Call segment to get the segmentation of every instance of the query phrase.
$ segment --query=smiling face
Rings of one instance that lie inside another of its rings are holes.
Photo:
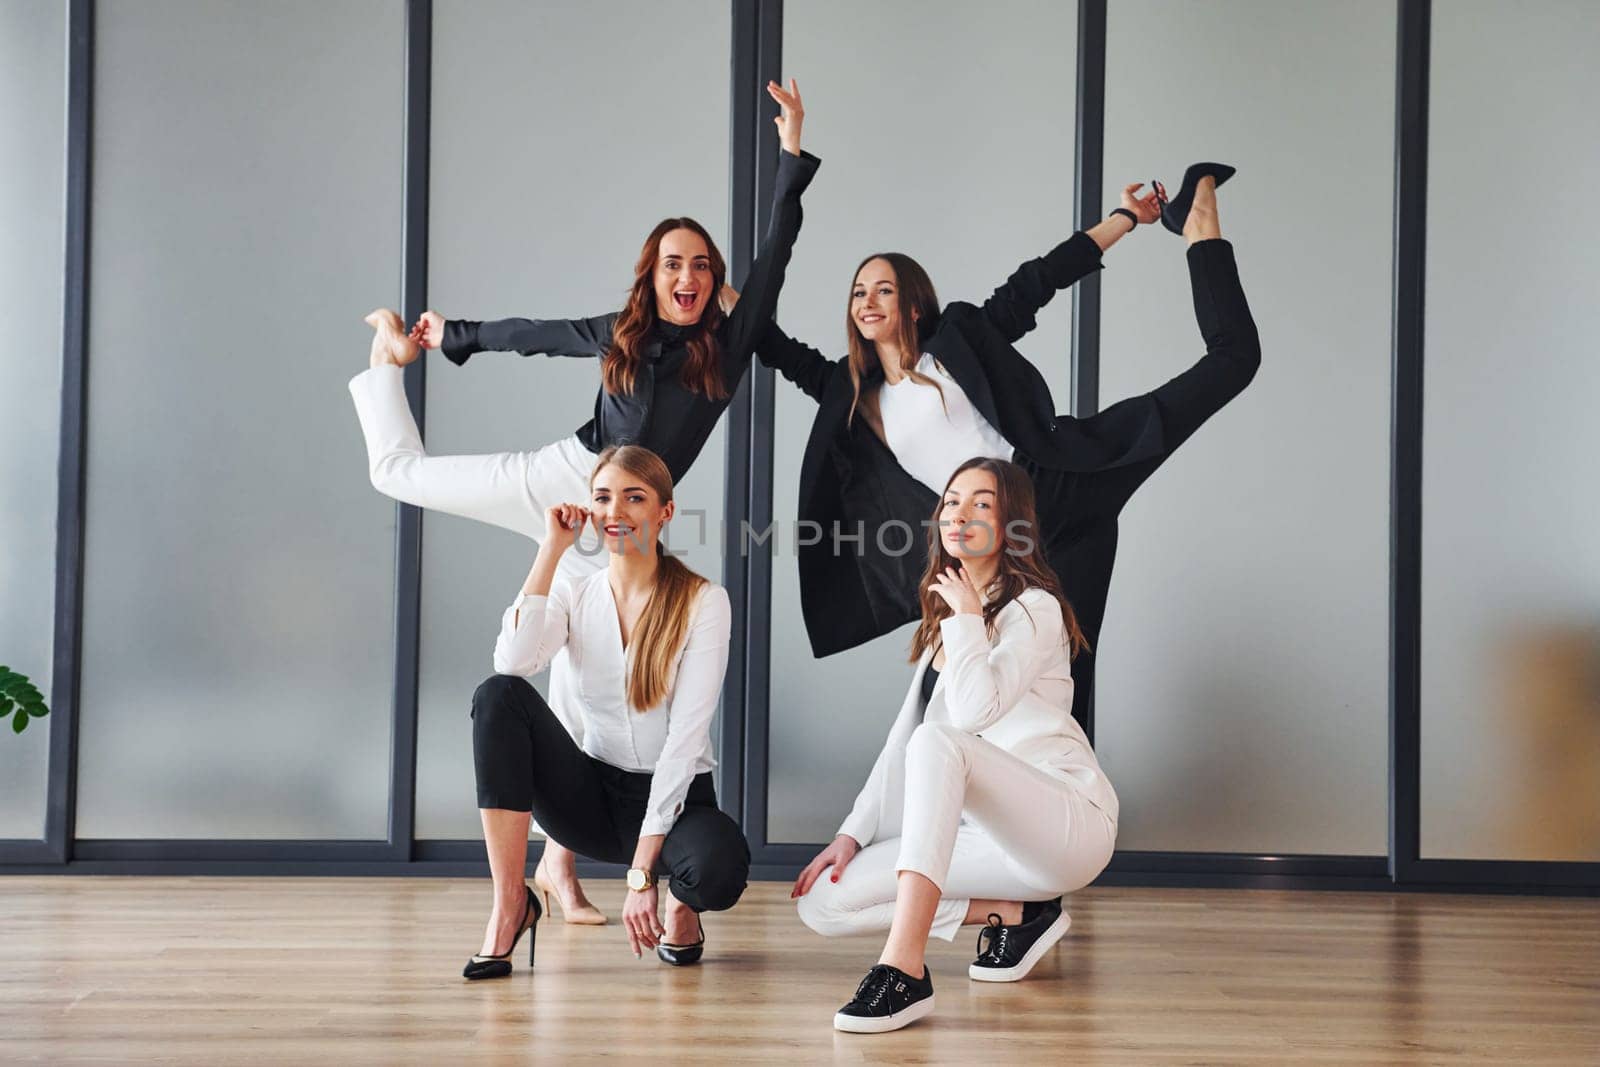
[[[654,287],[658,317],[664,321],[683,326],[691,325],[699,321],[709,302],[716,295],[711,256],[706,241],[698,234],[686,228],[677,228],[663,235],[659,245],[654,274]]]
[[[608,551],[615,555],[654,553],[658,534],[674,513],[673,501],[663,502],[659,494],[636,475],[630,473],[618,464],[609,464],[595,473],[592,483],[590,507],[595,528],[602,536]]]
[[[945,552],[959,560],[985,558],[999,553],[1003,546],[1002,533],[1006,525],[998,505],[997,479],[992,472],[979,468],[972,468],[962,471],[952,480],[944,495],[939,514],[941,539]]]
[[[898,280],[894,268],[885,258],[873,258],[862,265],[853,282],[850,303],[851,320],[864,339],[874,343],[880,338],[897,339],[899,335],[901,316]]]

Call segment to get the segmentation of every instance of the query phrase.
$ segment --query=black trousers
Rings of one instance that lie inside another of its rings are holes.
[[[1142,462],[1101,471],[1079,472],[1048,468],[1019,453],[1015,458],[1034,482],[1043,548],[1092,648],[1073,660],[1075,686],[1073,716],[1088,729],[1092,719],[1095,661],[1119,539],[1118,516],[1131,497],[1200,426],[1242,391],[1254,375],[1261,359],[1260,338],[1243,291],[1231,242],[1210,239],[1190,246],[1186,254],[1196,321],[1206,346],[1206,354],[1197,364],[1143,397],[1123,402],[1131,405],[1150,404],[1161,425],[1162,453]]]
[[[581,751],[538,691],[525,678],[496,674],[477,687],[472,704],[474,757],[479,807],[531,812],[548,836],[575,853],[606,862],[630,864],[644,816],[653,775],[616,768]],[[718,808],[711,773],[702,773],[693,780],[682,811],[665,838],[656,874],[670,876],[672,895],[697,912],[724,910],[734,906],[747,885],[750,857],[747,841],[736,823]]]

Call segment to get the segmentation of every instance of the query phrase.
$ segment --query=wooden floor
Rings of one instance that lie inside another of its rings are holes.
[[[838,1035],[829,1023],[879,949],[877,938],[823,940],[800,926],[782,885],[758,884],[734,912],[709,918],[707,962],[680,970],[630,956],[619,925],[588,929],[541,922],[537,968],[502,981],[465,984],[458,970],[480,939],[488,892],[481,881],[428,880],[51,878],[0,878],[0,1063],[569,1063],[622,1055],[639,1062],[1164,1064],[1169,1063],[1600,1063],[1600,901],[1488,897],[1095,888],[1068,899],[1074,925],[1065,942],[1022,984],[982,986],[965,978],[974,932],[930,952],[939,1009],[932,1018],[891,1036]],[[623,888],[594,882],[593,897],[615,918]]]

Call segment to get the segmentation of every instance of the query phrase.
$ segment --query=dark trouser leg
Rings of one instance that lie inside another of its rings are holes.
[[[750,856],[747,842],[737,825],[729,816],[714,806],[686,805],[664,841],[661,862],[668,868],[673,896],[697,912],[727,910],[738,901],[747,884]]]
[[[472,709],[474,756],[479,807],[531,811],[547,835],[573,851],[588,856],[608,859],[616,853],[617,829],[611,817],[612,807],[596,760],[580,750],[544,699],[526,679],[498,674],[485,681],[474,694]]]

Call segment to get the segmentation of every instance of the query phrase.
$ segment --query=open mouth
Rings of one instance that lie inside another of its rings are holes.
[[[604,527],[606,535],[612,537],[623,537],[632,533],[634,528],[630,526],[617,524],[609,524]]]
[[[859,317],[859,322],[863,325],[867,325],[876,324],[884,320],[885,316],[881,314],[864,314]]]
[[[698,293],[693,291],[680,291],[673,294],[675,302],[679,308],[686,311],[692,310],[698,298]]]

